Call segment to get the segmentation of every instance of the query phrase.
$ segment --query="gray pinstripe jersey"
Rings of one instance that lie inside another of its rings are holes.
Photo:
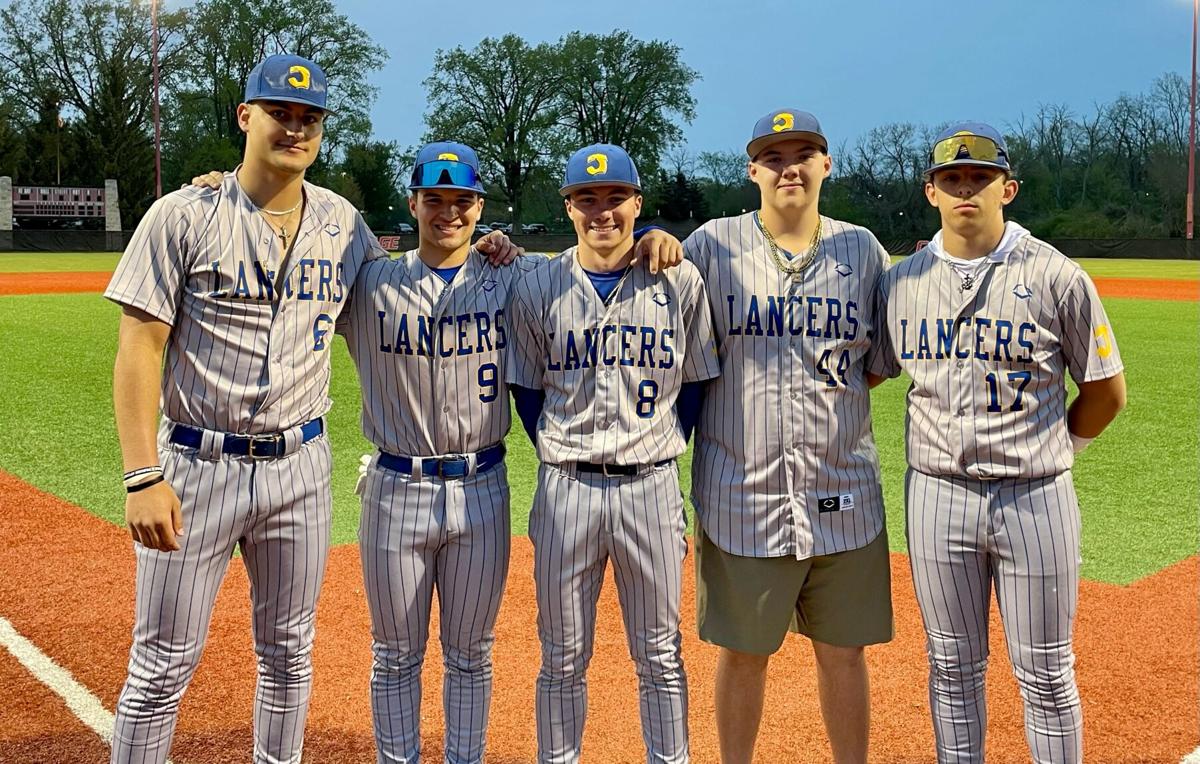
[[[1058,474],[1073,466],[1073,454],[1066,422],[1066,372],[1079,383],[1112,377],[1124,369],[1108,319],[1089,276],[1074,262],[1034,236],[1025,236],[1002,262],[988,265],[972,290],[961,290],[962,278],[926,248],[892,268],[882,280],[879,296],[888,331],[869,364],[875,373],[894,377],[902,369],[914,379],[908,394],[907,453],[910,466],[924,473],[987,479],[1015,477],[1036,478]]]
[[[709,221],[684,241],[685,256],[700,268],[711,300],[723,375],[708,387],[698,429],[692,493],[704,531],[723,550],[740,556],[809,558],[862,547],[871,542],[884,525],[878,461],[870,426],[870,403],[863,362],[876,328],[872,301],[878,278],[888,264],[887,254],[872,234],[863,228],[823,217],[820,252],[797,283],[777,269],[753,214]]]
[[[325,414],[328,409],[329,349],[334,324],[362,262],[385,254],[353,205],[330,191],[305,183],[306,204],[300,230],[287,263],[278,238],[239,186],[234,173],[227,173],[220,190],[186,188],[163,197],[151,207],[133,236],[104,294],[109,300],[141,310],[170,325],[162,389],[162,411],[167,419],[219,431],[249,434],[279,432]]]
[[[526,255],[510,266],[493,267],[473,249],[460,271],[449,284],[422,262],[414,249],[392,260],[373,261],[359,271],[352,303],[339,322],[339,331],[344,332],[364,390],[363,432],[374,445],[393,454],[425,456],[478,451],[501,441],[510,428],[510,408],[505,380],[507,349],[512,341],[506,314],[512,288],[521,276],[547,262],[543,255]]]
[[[539,426],[538,455],[543,462],[556,464],[571,461],[625,464],[648,464],[679,456],[686,446],[674,405],[681,383],[711,379],[719,373],[712,335],[712,324],[701,276],[689,262],[655,275],[639,265],[630,268],[605,304],[579,264],[574,246],[524,278],[516,289],[512,318],[514,346],[507,377],[510,383],[544,391],[546,398]]]

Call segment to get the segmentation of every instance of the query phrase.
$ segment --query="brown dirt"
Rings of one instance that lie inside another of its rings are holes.
[[[1093,279],[1101,297],[1128,298],[1177,301],[1200,301],[1200,280],[1098,277]]]
[[[105,272],[31,272],[27,273],[0,273],[0,296],[15,295],[103,292],[111,277],[111,273]]]
[[[1175,762],[1197,747],[1200,607],[1195,594],[1200,558],[1193,557],[1128,587],[1083,582],[1076,641],[1079,679],[1085,706],[1086,759],[1099,762]],[[112,708],[123,677],[132,624],[133,554],[124,531],[0,471],[0,613]],[[334,549],[320,607],[315,655],[315,686],[306,742],[306,762],[365,762],[373,759],[367,686],[370,655],[367,617],[356,548],[345,546]],[[172,759],[181,764],[246,761],[250,749],[254,667],[249,632],[247,579],[236,560],[220,595],[204,659],[184,703]],[[926,697],[923,639],[905,556],[893,555],[896,640],[868,652],[873,686],[872,759],[891,762],[930,762],[932,743]],[[498,629],[489,761],[504,764],[532,761],[534,751],[532,700],[537,654],[530,544],[516,537],[510,581]],[[104,761],[103,749],[53,695],[27,677],[6,652],[0,650],[0,761]],[[604,591],[590,686],[590,721],[585,737],[585,761],[637,762],[642,759],[634,680],[610,579]],[[773,662],[758,758],[759,762],[829,761],[817,706],[811,653],[799,639],[790,639]],[[992,666],[989,677],[989,762],[1027,762],[1018,694],[1005,656],[998,617],[993,611]],[[691,685],[691,726],[695,761],[717,761],[711,697],[716,650],[694,638],[694,592],[689,558],[687,569],[685,651]],[[423,712],[427,757],[440,760],[440,655],[435,638],[430,645]]]

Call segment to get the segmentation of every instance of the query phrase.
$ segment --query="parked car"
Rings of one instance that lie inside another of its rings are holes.
[[[488,225],[491,230],[499,230],[507,234],[512,234],[512,223],[505,223],[498,221],[494,221]]]
[[[481,224],[476,224],[475,229],[475,234],[480,236],[485,235],[491,233],[493,229],[488,226]]]
[[[407,223],[398,223],[395,228],[395,233],[403,235],[404,234],[412,234],[416,232],[413,226]]]
[[[527,234],[544,234],[548,233],[547,225],[540,223],[529,223],[522,225],[522,233]]]

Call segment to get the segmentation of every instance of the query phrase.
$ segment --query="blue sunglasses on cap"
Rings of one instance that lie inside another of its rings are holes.
[[[437,160],[417,165],[414,169],[409,188],[424,188],[445,187],[460,188],[465,190],[478,191],[480,187],[478,175],[475,169],[466,163],[449,160]]]

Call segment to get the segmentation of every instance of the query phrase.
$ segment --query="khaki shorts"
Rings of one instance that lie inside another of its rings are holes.
[[[715,545],[696,524],[697,608],[699,636],[705,641],[740,652],[767,656],[777,651],[789,629],[828,645],[854,647],[886,642],[893,638],[893,618],[890,593],[890,569],[886,531],[863,548],[801,560],[790,557],[755,558],[729,554]]]

